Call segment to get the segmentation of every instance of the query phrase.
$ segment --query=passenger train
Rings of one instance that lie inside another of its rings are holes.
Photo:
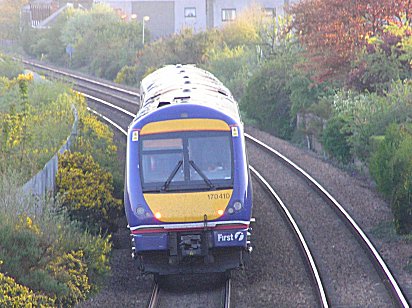
[[[252,249],[251,245],[252,185],[248,165],[243,128],[237,104],[229,90],[211,73],[191,65],[168,65],[142,79],[140,109],[128,130],[124,197],[125,211],[131,235],[132,254],[142,271],[159,275],[186,273],[227,272],[243,265],[245,257]]]

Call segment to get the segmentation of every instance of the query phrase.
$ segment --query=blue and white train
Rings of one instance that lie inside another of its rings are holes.
[[[238,105],[227,88],[210,73],[191,65],[170,65],[162,68],[144,78],[141,83],[141,108],[128,129],[125,190],[124,203],[132,240],[132,254],[144,272],[162,275],[182,273],[225,272],[243,265],[245,255],[252,250],[250,243],[250,226],[252,211],[252,189],[246,151],[243,127],[240,117]]]

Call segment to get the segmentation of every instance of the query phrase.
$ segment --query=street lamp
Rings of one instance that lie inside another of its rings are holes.
[[[150,18],[149,16],[145,16],[143,17],[142,26],[142,44],[144,47],[145,39],[145,22],[147,22],[151,19]]]

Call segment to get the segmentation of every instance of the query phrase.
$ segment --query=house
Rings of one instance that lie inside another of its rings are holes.
[[[196,32],[203,31],[215,27],[219,27],[228,22],[234,20],[240,11],[255,3],[260,4],[265,10],[268,15],[283,15],[285,6],[289,5],[290,2],[296,2],[299,0],[196,0],[95,0],[95,3],[104,3],[123,13],[125,17],[142,22],[144,17],[146,16],[145,26],[150,30],[152,39],[180,32],[184,28],[190,27]]]
[[[54,22],[59,15],[66,9],[70,7],[81,8],[91,8],[94,0],[30,0],[27,5],[22,8],[21,13],[21,18],[22,26],[29,25],[34,28],[47,28],[50,24]]]

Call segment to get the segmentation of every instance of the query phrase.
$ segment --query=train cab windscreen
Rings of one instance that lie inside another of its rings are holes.
[[[164,191],[226,189],[233,187],[233,152],[230,132],[186,132],[184,133],[171,133],[142,136],[140,140],[140,159],[142,186],[144,192],[160,192]]]

